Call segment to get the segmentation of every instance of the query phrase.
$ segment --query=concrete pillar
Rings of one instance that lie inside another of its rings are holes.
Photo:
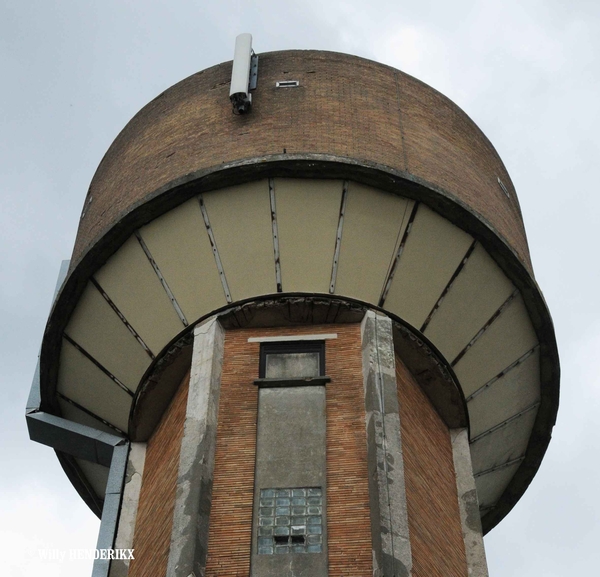
[[[407,577],[411,575],[412,563],[405,486],[398,399],[395,372],[395,358],[391,319],[368,310],[361,325],[367,440],[367,454],[369,470],[369,485],[373,555],[373,577]]]
[[[131,443],[129,452],[118,527],[114,549],[133,549],[133,540],[145,459],[146,443]],[[130,559],[118,559],[111,562],[110,566],[109,577],[124,577],[128,575]]]
[[[181,447],[167,575],[171,577],[199,577],[204,575],[208,543],[208,533],[216,441],[217,421],[224,341],[224,332],[217,319],[213,319],[195,329],[191,372],[184,430]]]
[[[454,466],[456,477],[459,506],[469,577],[488,577],[487,563],[485,554],[477,493],[473,474],[467,428],[450,430],[452,446]]]

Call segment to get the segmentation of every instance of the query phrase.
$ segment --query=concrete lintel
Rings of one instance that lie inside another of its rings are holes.
[[[146,450],[146,443],[131,443],[125,475],[125,480],[118,524],[117,535],[115,541],[115,549],[133,549],[133,540],[141,487]],[[109,577],[124,577],[128,575],[130,559],[118,559],[111,562]]]
[[[217,319],[213,319],[195,328],[191,372],[184,430],[181,447],[167,575],[173,577],[204,576],[208,543],[208,533],[216,441],[217,420],[224,344],[224,331]]]
[[[366,420],[367,450],[373,555],[373,577],[393,575],[399,577],[409,577],[412,569],[412,559],[409,532],[401,438],[400,421],[395,372],[395,357],[391,318],[371,311],[367,311],[361,326]]]
[[[256,342],[260,343],[265,342],[285,342],[289,341],[293,342],[300,341],[317,341],[337,339],[338,335],[335,333],[331,333],[327,334],[320,334],[300,335],[276,336],[254,337],[248,338],[248,342]]]
[[[472,467],[467,428],[450,430],[459,506],[464,543],[469,577],[488,577],[488,571],[485,553],[477,492]]]

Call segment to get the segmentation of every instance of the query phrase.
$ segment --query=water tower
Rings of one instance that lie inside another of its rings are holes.
[[[534,277],[517,196],[505,167],[490,142],[464,112],[437,91],[399,70],[354,56],[320,51],[286,51],[254,55],[248,34],[237,41],[235,63],[219,64],[173,85],[141,110],[117,137],[100,164],[87,194],[72,257],[49,317],[27,414],[31,438],[54,447],[67,476],[87,504],[102,518],[98,549],[135,549],[135,560],[98,559],[94,576],[421,576],[487,576],[482,537],[512,509],[536,473],[549,441],[558,405],[558,356],[551,318]]]

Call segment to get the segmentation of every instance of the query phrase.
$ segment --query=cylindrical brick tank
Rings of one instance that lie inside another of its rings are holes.
[[[320,51],[287,51],[260,54],[251,111],[235,115],[228,99],[232,62],[206,69],[173,86],[144,107],[120,133],[101,162],[88,191],[69,268],[48,320],[40,358],[39,397],[27,406],[33,438],[54,446],[72,483],[101,517],[110,548],[135,548],[135,561],[106,563],[107,575],[324,575],[487,575],[481,537],[507,514],[527,488],[545,453],[557,412],[559,367],[552,321],[534,277],[518,200],[508,173],[491,143],[461,109],[435,90],[401,71],[354,56]],[[106,433],[107,445],[128,447],[118,476],[109,459],[71,449],[72,441],[53,442],[49,427],[69,428],[68,421],[87,439]]]

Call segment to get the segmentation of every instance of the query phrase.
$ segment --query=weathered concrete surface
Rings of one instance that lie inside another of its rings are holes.
[[[264,488],[324,487],[326,472],[325,449],[325,386],[292,386],[277,388],[261,388],[259,392],[256,469],[255,483],[257,487]]]
[[[479,505],[473,473],[467,428],[450,430],[453,454],[454,467],[456,476],[459,506],[469,577],[488,577],[488,572],[483,540],[482,526],[479,511]]]
[[[256,532],[260,489],[271,488],[287,488],[320,487],[326,496],[326,395],[325,386],[291,386],[278,388],[260,388],[259,401],[255,482],[254,530],[252,540],[251,577],[327,577],[327,536],[326,499],[323,504],[322,524],[323,530],[322,553],[285,554],[258,554]]]
[[[208,542],[208,532],[216,440],[217,421],[224,342],[224,330],[215,318],[195,329],[190,382],[185,422],[181,448],[167,576],[172,577],[204,576]]]
[[[129,549],[133,547],[133,540],[144,466],[146,450],[146,443],[131,443],[128,458],[122,502],[120,512],[118,529],[114,549]],[[130,561],[126,559],[120,559],[111,561],[109,577],[126,577],[128,574]]]
[[[395,372],[395,358],[391,319],[368,310],[361,325],[362,333],[363,375],[364,381],[370,499],[373,552],[373,577],[408,577],[411,573],[412,564],[405,487],[398,400]]]

